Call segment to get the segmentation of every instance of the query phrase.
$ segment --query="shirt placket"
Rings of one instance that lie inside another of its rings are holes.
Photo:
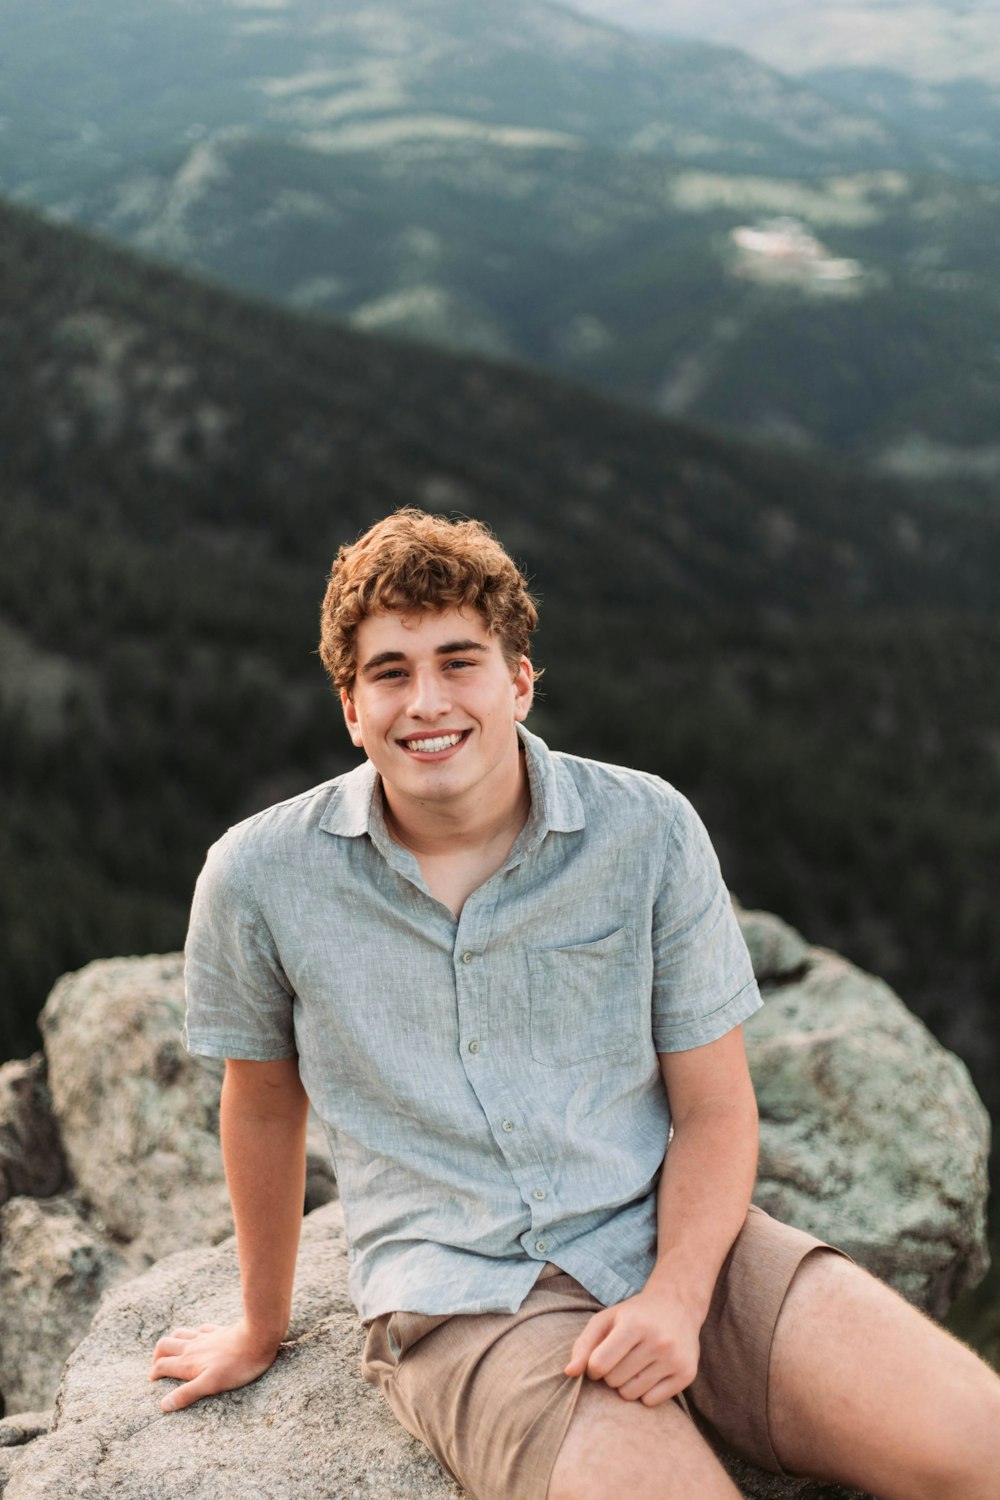
[[[503,871],[466,899],[456,930],[453,957],[459,1030],[459,1049],[466,1076],[480,1104],[502,1156],[530,1218],[529,1228],[521,1235],[521,1245],[532,1258],[545,1258],[556,1247],[551,1225],[556,1215],[552,1180],[532,1138],[531,1122],[505,1081],[505,1070],[488,1027],[487,968],[494,913]]]

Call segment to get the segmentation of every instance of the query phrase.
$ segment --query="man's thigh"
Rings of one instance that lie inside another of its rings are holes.
[[[740,1491],[734,1486],[686,1407],[676,1400],[648,1408],[639,1401],[627,1401],[603,1382],[585,1383],[551,1472],[548,1500],[639,1500],[739,1500]]]
[[[774,1446],[788,1470],[839,1481],[896,1500],[917,1500],[926,1495],[995,1500],[1000,1493],[1000,1379],[971,1352],[882,1283],[856,1267],[831,1257],[819,1257],[803,1265],[786,1299],[776,1330],[771,1373],[771,1421]]]

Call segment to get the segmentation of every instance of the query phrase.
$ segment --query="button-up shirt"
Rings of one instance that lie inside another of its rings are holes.
[[[640,1291],[653,1266],[656,1241],[656,1186],[671,1122],[656,1053],[691,1049],[721,1037],[761,1005],[749,960],[708,836],[688,800],[653,775],[556,753],[519,725],[532,799],[529,818],[503,865],[466,899],[459,918],[429,893],[416,859],[387,833],[379,777],[370,763],[247,819],[213,845],[196,889],[186,952],[187,1044],[194,1053],[241,1059],[297,1058],[302,1081],[331,1143],[350,1247],[349,1288],[363,1320],[394,1310],[440,1313],[516,1310],[547,1261],[559,1265],[607,1305]]]

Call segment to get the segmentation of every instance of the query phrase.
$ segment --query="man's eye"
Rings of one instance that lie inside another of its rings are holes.
[[[384,681],[404,676],[402,669],[396,668],[392,668],[379,673],[376,677],[376,681]]]
[[[475,664],[472,660],[458,659],[451,660],[446,664],[450,668],[464,668],[473,666]]]

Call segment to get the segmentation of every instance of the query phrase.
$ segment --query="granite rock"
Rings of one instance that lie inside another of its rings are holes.
[[[239,1314],[239,1279],[234,1243],[176,1254],[108,1293],[90,1332],[69,1359],[60,1388],[54,1430],[18,1452],[3,1500],[49,1500],[56,1494],[86,1500],[244,1500],[249,1493],[274,1500],[457,1500],[461,1493],[420,1445],[398,1427],[379,1394],[360,1379],[361,1329],[346,1292],[347,1260],[339,1202],[314,1211],[305,1221],[298,1266],[292,1327],[273,1367],[254,1385],[167,1416],[158,1407],[169,1382],[149,1385],[147,1377],[153,1342],[178,1322],[228,1321]]]
[[[51,1410],[32,1412],[24,1412],[12,1417],[0,1419],[0,1448],[12,1448],[21,1446],[48,1432],[52,1424],[53,1414]]]
[[[0,1225],[0,1284],[5,1296],[0,1318],[0,1387],[9,1412],[52,1399],[64,1361],[85,1333],[101,1290],[177,1249],[217,1242],[231,1232],[232,1224],[218,1141],[218,1110],[223,1064],[187,1056],[180,1038],[184,1010],[182,958],[175,956],[98,961],[58,981],[41,1016],[47,1059],[41,1055],[0,1069],[0,1183],[23,1194],[54,1193],[72,1171],[72,1183],[62,1196],[32,1208],[26,1197],[12,1201]],[[313,1209],[336,1197],[337,1186],[325,1137],[317,1119],[309,1118],[305,1207]]]
[[[920,1307],[941,1318],[959,1293],[979,1283],[989,1264],[985,1246],[989,1119],[963,1063],[943,1048],[885,984],[824,949],[805,949],[805,962],[786,925],[759,912],[740,915],[753,934],[752,952],[768,956],[759,973],[766,1005],[744,1025],[761,1118],[761,1156],[756,1201],[769,1212],[838,1245]],[[774,955],[784,953],[784,972]],[[768,924],[778,929],[766,940]]]
[[[129,1265],[138,1270],[176,1249],[220,1241],[233,1231],[218,1142],[218,1106],[222,1066],[189,1057],[181,1040],[184,1005],[180,955],[96,961],[57,982],[39,1018],[49,1070],[49,1087],[65,1153],[79,1194],[99,1217],[110,1234],[122,1242]]]
[[[46,1062],[41,1052],[27,1059],[7,1062],[0,1069],[0,1206],[14,1196],[48,1197],[59,1191],[66,1181],[66,1167],[46,1080]]]
[[[8,1413],[30,1413],[53,1403],[63,1362],[88,1329],[102,1292],[124,1272],[121,1259],[105,1236],[86,1221],[76,1205],[67,1198],[48,1200],[13,1198],[0,1211],[0,1386]]]

